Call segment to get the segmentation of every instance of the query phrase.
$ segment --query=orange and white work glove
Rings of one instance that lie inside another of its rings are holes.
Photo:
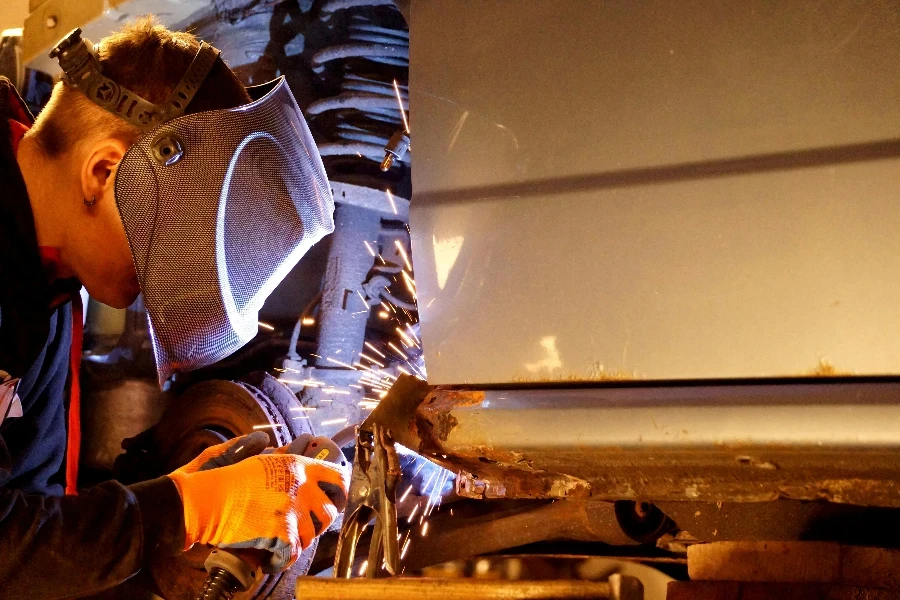
[[[276,573],[288,568],[311,542],[330,525],[346,505],[350,475],[349,471],[334,464],[290,454],[268,454],[248,457],[236,463],[211,469],[186,472],[180,469],[169,475],[178,489],[184,505],[186,550],[195,543],[211,544],[223,548],[254,548],[271,552],[269,563],[262,567],[266,573]]]
[[[203,452],[190,462],[177,470],[176,473],[187,474],[232,465],[248,457],[260,454],[266,449],[269,443],[269,435],[262,431],[256,431],[249,434],[232,439],[220,444],[206,448]]]

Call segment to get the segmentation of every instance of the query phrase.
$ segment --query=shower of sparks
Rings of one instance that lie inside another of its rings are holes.
[[[386,358],[386,355],[383,353],[376,347],[372,344],[368,342],[365,342],[366,347],[367,347],[377,354],[381,356],[382,358]]]
[[[375,251],[370,245],[368,241],[364,241],[363,243],[368,251],[373,257],[377,255]]]
[[[322,357],[316,354],[312,353],[310,355],[316,358],[320,358],[321,359]]]
[[[398,326],[395,330],[403,341],[409,346],[415,345],[411,338],[401,329]]]
[[[361,390],[364,390],[363,386],[362,386],[355,384],[348,384],[348,387]]]
[[[407,329],[412,338],[419,341],[419,337],[415,332],[411,325],[412,324],[407,323],[406,326]]]
[[[413,269],[411,262],[402,243],[398,240],[395,240],[395,245],[398,251],[403,259],[406,266],[409,271],[412,271]]]
[[[391,206],[392,210],[394,214],[399,214],[396,205],[394,198],[392,194],[389,189],[388,191],[386,188],[385,192]],[[384,261],[382,258],[382,262],[384,263]]]
[[[295,369],[284,367],[286,368],[274,368],[275,371],[283,373],[283,372],[298,373],[298,374],[303,372]]]
[[[404,270],[401,273],[408,288],[411,293],[416,294],[415,284],[414,280],[408,272]]]
[[[428,303],[426,307],[429,307],[435,302],[436,298],[432,298],[432,300]]]
[[[383,319],[387,319],[391,316],[385,311],[380,311],[378,314],[379,318]]]
[[[366,359],[382,368],[386,366],[379,361],[369,356],[364,353],[360,352],[359,356]]]
[[[367,378],[361,377],[360,381],[367,385],[371,387],[378,388],[385,390],[389,389],[378,380],[373,379],[371,378]]]
[[[381,381],[379,373],[369,367],[367,367],[361,363],[355,363],[358,365],[366,372],[360,376],[360,380],[366,383],[370,383],[376,386],[387,387]]]
[[[408,359],[405,353],[398,347],[392,342],[388,342],[388,346],[393,350],[402,358],[405,360],[409,360]]]
[[[425,521],[422,527],[421,534],[424,538],[427,535],[429,523],[428,521]]]
[[[360,362],[355,362],[354,366],[362,369],[377,376],[380,374],[370,367],[365,365]],[[360,379],[367,377],[367,374],[363,374]]]
[[[394,79],[393,84],[399,107],[401,114],[402,115],[406,133],[409,134],[410,130],[405,110],[404,111],[401,95],[398,84]]]
[[[450,471],[444,471],[437,485],[432,490],[429,500],[431,500],[433,496],[434,498],[431,509],[428,514],[435,508],[441,504],[443,497],[443,489],[448,479],[451,475]],[[435,498],[435,492],[437,493]]]
[[[427,493],[428,488],[434,481],[438,474],[437,469],[429,478],[425,484],[422,489]],[[432,498],[429,493],[429,499],[426,505],[426,512]]]
[[[269,331],[274,331],[275,327],[267,323],[260,321],[258,321],[258,326]]]
[[[365,574],[367,570],[368,566],[368,560],[365,560],[362,564],[359,570],[359,575],[361,576]]]
[[[355,292],[358,294],[362,301],[365,306],[367,307],[370,305],[369,304],[364,295],[358,290]]]
[[[399,501],[401,503],[406,500],[413,488],[413,487],[412,483],[407,489],[402,495]]]
[[[406,375],[412,375],[412,373],[404,368],[403,366],[399,366],[397,367],[399,371]]]
[[[277,380],[285,384],[294,385],[300,385],[310,387],[318,387],[322,385],[322,383],[318,381],[312,380],[296,380],[284,378],[280,378]]]
[[[355,370],[355,367],[346,363],[337,360],[327,356],[326,360],[333,363],[346,368],[350,369]]]
[[[407,539],[403,546],[401,552],[400,557],[402,560],[405,556],[407,552],[410,545],[411,540],[408,538]]]
[[[315,319],[310,317],[304,317],[301,322],[302,325],[307,326],[311,326],[315,324]]]
[[[420,505],[420,504],[417,503],[413,508],[407,518],[407,524],[411,524],[414,517]]]
[[[323,389],[323,391],[329,394],[346,395],[352,395],[352,392],[347,390],[343,390],[334,388],[327,388]]]
[[[254,425],[253,428],[255,430],[267,429],[271,428],[273,429],[278,427],[285,428],[286,428],[286,426],[282,424],[266,424],[262,425]]]
[[[416,377],[423,381],[427,381],[427,378],[423,372],[417,367],[412,363],[408,363],[408,366],[414,370]]]
[[[342,418],[338,419],[334,419],[323,421],[320,423],[323,425],[327,425],[342,424],[347,422],[349,420],[346,418]]]

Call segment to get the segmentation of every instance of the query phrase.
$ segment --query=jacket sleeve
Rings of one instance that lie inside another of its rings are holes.
[[[102,483],[78,496],[59,497],[27,495],[19,491],[0,490],[0,597],[12,599],[56,599],[78,597],[102,591],[126,580],[154,559],[177,554],[183,550],[184,530],[182,502],[174,483],[166,476],[127,487],[115,482]]]

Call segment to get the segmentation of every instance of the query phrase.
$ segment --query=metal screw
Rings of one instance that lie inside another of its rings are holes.
[[[53,29],[57,27],[58,23],[58,19],[55,15],[51,15],[46,18],[45,23],[45,27],[49,29]]]

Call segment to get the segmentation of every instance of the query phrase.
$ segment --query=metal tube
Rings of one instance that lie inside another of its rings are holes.
[[[375,260],[366,250],[365,241],[374,242],[377,238],[381,223],[381,216],[377,212],[349,204],[338,204],[335,211],[335,231],[332,237],[320,309],[319,324],[318,353],[321,358],[316,361],[317,366],[334,368],[341,363],[348,364],[353,362],[363,347],[367,319],[370,308],[360,297],[367,274]]]
[[[567,580],[520,580],[516,581],[469,579],[427,579],[423,578],[357,579],[332,579],[313,577],[302,577],[297,580],[296,596],[305,600],[371,600],[375,598],[390,598],[394,600],[417,600],[440,597],[444,600],[470,600],[474,598],[481,600],[557,600],[610,599],[610,584],[606,582]]]

